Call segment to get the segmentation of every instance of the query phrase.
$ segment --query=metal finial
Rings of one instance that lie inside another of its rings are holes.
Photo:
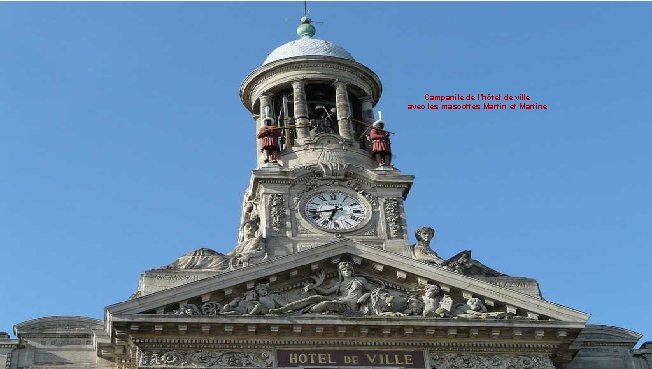
[[[299,37],[303,39],[312,38],[316,33],[316,28],[311,24],[313,23],[311,19],[308,15],[309,15],[309,10],[307,6],[307,1],[304,1],[304,13],[300,20],[300,24],[297,29],[297,33]]]

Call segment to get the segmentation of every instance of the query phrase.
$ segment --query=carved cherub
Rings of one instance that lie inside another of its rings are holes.
[[[421,300],[424,306],[422,314],[423,317],[450,317],[446,309],[441,306],[441,303],[444,297],[443,292],[439,286],[435,284],[424,284],[424,291]]]
[[[258,295],[258,304],[252,308],[249,313],[250,315],[263,314],[267,314],[270,310],[281,307],[288,302],[277,292],[272,291],[268,283],[260,283],[256,285],[255,290]]]
[[[437,253],[430,248],[430,241],[434,238],[435,232],[434,228],[428,227],[421,227],[416,230],[415,235],[417,242],[414,246],[414,258],[418,260],[434,263],[437,265],[442,266],[445,264],[445,260],[440,257]]]
[[[455,318],[474,319],[500,319],[506,317],[506,312],[489,312],[484,304],[478,297],[473,297],[469,298],[465,304],[457,304],[453,309],[453,314]]]
[[[251,290],[244,293],[244,297],[237,297],[223,307],[221,314],[226,315],[231,315],[235,314],[248,315],[254,310],[259,303],[257,300],[258,296],[255,290]]]

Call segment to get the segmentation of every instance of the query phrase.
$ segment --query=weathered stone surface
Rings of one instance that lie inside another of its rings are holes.
[[[474,278],[479,279],[498,286],[506,288],[524,293],[534,297],[543,298],[537,280],[531,278],[521,277],[499,276],[495,277],[489,276],[473,276]]]
[[[19,346],[19,340],[15,339],[11,339],[9,335],[5,332],[0,332],[0,368],[4,369],[8,369],[12,367],[12,357],[13,353]]]
[[[104,359],[98,358],[95,347],[97,342],[110,340],[104,331],[103,321],[82,317],[47,317],[20,323],[14,327],[14,332],[19,339],[21,344],[12,352],[10,369],[19,368],[42,369],[50,368],[65,369],[104,369],[115,368],[116,364]]]
[[[579,351],[572,362],[560,366],[560,369],[614,369],[645,368],[647,358],[643,355],[632,355],[632,349],[636,343],[641,337],[641,335],[628,330],[616,327],[593,325],[588,325],[581,333],[573,344]]]
[[[140,297],[196,281],[217,275],[221,271],[194,269],[154,269],[143,272],[140,278],[138,290],[130,297],[133,298]]]
[[[535,355],[531,354],[515,355],[491,355],[464,353],[462,354],[445,354],[435,353],[430,355],[430,361],[432,369],[457,369],[461,368],[470,369],[555,369],[554,365],[549,357],[545,355]]]
[[[272,366],[273,360],[271,351],[241,351],[187,350],[154,350],[150,351],[141,351],[138,363],[141,368],[175,367],[208,368],[266,368]]]

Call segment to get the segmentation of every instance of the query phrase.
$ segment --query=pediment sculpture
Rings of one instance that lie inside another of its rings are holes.
[[[458,293],[446,293],[438,283],[426,283],[412,289],[385,282],[372,276],[357,274],[352,261],[340,261],[337,265],[337,275],[330,276],[323,270],[310,277],[310,281],[304,281],[302,286],[281,290],[274,289],[269,283],[260,283],[236,296],[222,301],[209,301],[195,304],[185,303],[171,313],[186,315],[298,315],[321,314],[345,316],[379,316],[463,319],[475,320],[480,319],[532,319],[526,316],[518,316],[514,311],[508,312],[506,308],[487,306],[480,297],[466,297]]]

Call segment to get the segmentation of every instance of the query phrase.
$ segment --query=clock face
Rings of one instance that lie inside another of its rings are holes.
[[[332,191],[322,191],[309,196],[305,202],[304,207],[304,214],[307,220],[313,224],[323,229],[330,231],[348,231],[359,228],[365,220],[369,219],[369,210],[357,195],[342,191],[334,190]]]

